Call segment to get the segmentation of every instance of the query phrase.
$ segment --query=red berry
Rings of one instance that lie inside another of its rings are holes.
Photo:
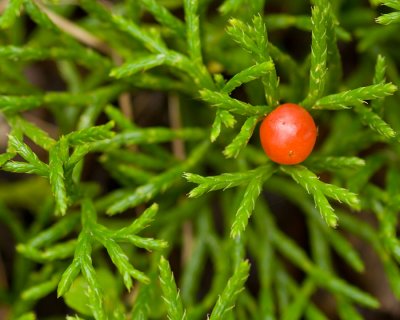
[[[297,164],[305,160],[309,155],[314,147],[317,135],[317,129],[313,119],[307,110],[298,105],[290,103],[286,103],[273,110],[263,121],[260,128],[260,136],[262,147],[269,158],[273,161],[280,164],[290,165]]]

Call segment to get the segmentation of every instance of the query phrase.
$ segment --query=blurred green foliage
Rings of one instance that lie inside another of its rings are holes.
[[[0,124],[1,128],[0,237],[0,316],[11,319],[201,319],[361,319],[374,309],[399,317],[368,284],[371,265],[365,250],[375,255],[384,272],[371,272],[386,278],[392,299],[400,299],[400,244],[397,233],[400,205],[399,86],[399,0],[320,0],[304,1],[226,0],[132,0],[105,2],[91,0],[69,1],[10,0],[0,2]],[[318,144],[310,157],[301,165],[283,167],[269,161],[259,145],[257,127],[264,116],[283,102],[297,103],[310,110],[319,128]],[[59,300],[54,308],[42,308],[53,303],[56,294]],[[328,302],[319,298],[323,292]]]

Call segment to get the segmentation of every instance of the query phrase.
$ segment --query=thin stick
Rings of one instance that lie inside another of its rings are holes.
[[[106,43],[92,34],[87,31],[69,20],[55,13],[47,8],[41,3],[38,1],[35,3],[40,7],[43,12],[47,14],[51,21],[62,30],[84,44],[88,46],[96,49],[105,54],[110,54],[110,50]]]
[[[130,120],[133,121],[134,119],[133,111],[133,107],[131,101],[131,97],[130,93],[126,92],[122,92],[118,97],[119,105],[123,114]],[[112,58],[115,63],[117,66],[121,65],[123,61],[121,56],[113,50],[112,54]]]
[[[189,260],[192,254],[194,242],[193,231],[193,226],[192,222],[188,221],[183,224],[182,237],[183,238],[182,245],[181,262],[184,266]],[[180,129],[182,126],[182,124],[179,99],[177,95],[172,93],[168,97],[168,101],[169,119],[171,128],[176,129]],[[172,149],[175,157],[183,161],[186,157],[185,145],[182,139],[177,139],[172,141]]]
[[[169,120],[173,129],[179,129],[182,127],[181,123],[181,119],[179,99],[177,95],[175,94],[169,94],[168,98],[169,114]],[[176,139],[172,141],[172,149],[174,154],[178,159],[183,160],[186,158],[186,155],[184,143],[182,139]]]

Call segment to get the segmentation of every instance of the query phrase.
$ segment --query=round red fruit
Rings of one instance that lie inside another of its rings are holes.
[[[265,152],[270,159],[278,164],[291,165],[297,164],[303,162],[311,153],[315,144],[317,135],[317,129],[313,119],[307,110],[298,105],[290,103],[287,103],[279,106],[266,116],[261,125],[260,130],[260,137],[262,146]]]

